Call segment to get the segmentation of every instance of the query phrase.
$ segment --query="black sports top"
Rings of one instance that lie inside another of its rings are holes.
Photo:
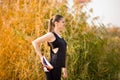
[[[55,32],[52,32],[54,35],[56,39],[52,42],[49,42],[48,44],[50,47],[50,62],[53,66],[54,67],[65,67],[66,55],[66,48],[67,44],[64,39],[59,37]],[[54,53],[52,49],[55,49],[53,48],[58,48],[58,49],[57,53]]]

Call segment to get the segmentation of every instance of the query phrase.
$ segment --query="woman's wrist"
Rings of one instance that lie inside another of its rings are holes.
[[[63,77],[66,78],[67,78],[67,71],[65,67],[62,68]]]
[[[62,70],[66,69],[66,67],[62,67]]]
[[[66,72],[66,67],[62,67],[62,72]]]

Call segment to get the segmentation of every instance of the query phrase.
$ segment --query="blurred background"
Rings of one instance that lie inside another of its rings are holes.
[[[67,50],[67,58],[66,65],[68,74],[68,78],[65,80],[120,80],[120,25],[119,21],[120,21],[119,1],[120,0],[64,0],[0,0],[0,80],[45,80],[45,75],[41,65],[40,62],[39,56],[37,56],[31,43],[31,41],[43,35],[48,32],[47,27],[48,29],[48,25],[50,18],[57,14],[60,14],[64,16],[66,24],[66,30],[62,35],[67,42],[68,45]],[[47,42],[46,42],[42,44],[41,45],[41,51],[49,60],[49,48],[47,44]],[[63,77],[62,80],[64,80]]]

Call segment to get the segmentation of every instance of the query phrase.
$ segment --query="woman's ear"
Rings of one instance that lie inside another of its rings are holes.
[[[56,27],[58,24],[59,23],[55,21],[54,25],[55,24]]]

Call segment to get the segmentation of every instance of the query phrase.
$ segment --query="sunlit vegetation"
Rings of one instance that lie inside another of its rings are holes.
[[[46,33],[47,33],[48,23],[50,18],[56,14],[60,14],[64,16],[66,21],[66,30],[63,34],[64,39],[66,40],[68,45],[67,50],[67,62],[66,60],[68,76],[67,80],[119,80],[120,78],[120,28],[115,27],[109,28],[107,28],[101,23],[100,27],[96,26],[93,22],[93,26],[89,26],[86,21],[88,17],[85,12],[80,11],[84,5],[76,4],[73,7],[71,13],[68,12],[67,0],[0,0],[0,80],[45,80],[45,75],[41,65],[39,57],[36,54],[31,43],[31,41],[40,36]],[[41,50],[43,54],[47,56],[48,60],[49,58],[49,48],[47,44],[48,43],[45,43],[41,45]],[[90,13],[92,13],[91,11],[90,9]]]

